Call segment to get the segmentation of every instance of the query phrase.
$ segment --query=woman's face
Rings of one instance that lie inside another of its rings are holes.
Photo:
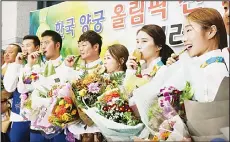
[[[151,59],[153,57],[159,56],[159,54],[157,54],[158,50],[158,49],[154,42],[154,39],[149,35],[145,32],[143,31],[141,31],[137,34],[136,39],[136,44],[137,42],[136,47],[141,51],[142,55],[142,59],[146,61],[147,60]]]
[[[104,57],[104,65],[107,71],[107,73],[111,73],[119,71],[121,71],[121,65],[119,65],[120,63],[112,57],[112,56],[109,52],[108,50],[107,50]]]
[[[191,21],[185,20],[184,25],[184,46],[186,47],[189,54],[189,56],[193,57],[195,56],[199,56],[207,52],[208,52],[208,38],[205,30],[203,29],[202,29],[201,25],[200,25],[196,23]]]

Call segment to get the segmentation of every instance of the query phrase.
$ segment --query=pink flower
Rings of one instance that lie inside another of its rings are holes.
[[[72,88],[70,83],[66,83],[67,88],[70,90]]]
[[[161,93],[166,90],[165,89],[167,87],[165,87],[162,89],[160,89],[160,93]]]
[[[57,88],[56,90],[53,90],[53,96],[57,96],[58,92]]]
[[[86,87],[88,87],[88,91],[92,93],[98,93],[100,90],[101,89],[97,86],[99,85],[98,82],[96,83],[91,83]]]
[[[163,95],[165,97],[169,96],[170,95],[169,92],[164,92]]]
[[[21,100],[24,101],[27,99],[27,94],[23,93],[22,95],[21,93]]]

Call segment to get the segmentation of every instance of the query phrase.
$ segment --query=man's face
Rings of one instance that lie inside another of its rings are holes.
[[[34,43],[35,42],[31,39],[25,39],[24,41],[23,39],[22,45],[23,43],[22,48],[22,52],[26,54],[30,54],[34,52],[39,50],[39,46],[35,46]],[[24,48],[25,52],[23,50]]]
[[[41,43],[41,47],[44,54],[47,60],[51,60],[49,59],[53,60],[56,59],[59,55],[59,53],[60,55],[58,46],[57,44],[59,43],[56,43],[53,41],[51,36],[45,36],[43,37],[42,38]]]
[[[82,41],[80,42],[79,43],[79,49],[81,57],[83,60],[89,60],[97,55],[98,49],[95,44],[93,47],[89,41]]]
[[[14,62],[18,52],[18,50],[17,46],[14,45],[10,45],[6,48],[4,56],[4,60],[6,63],[10,63]]]
[[[229,34],[229,29],[230,31],[229,27],[229,23],[230,25],[229,20],[229,5],[230,5],[229,1],[225,1],[227,2],[224,2],[224,7],[223,5],[224,9],[224,13],[223,18],[225,25],[228,36]]]

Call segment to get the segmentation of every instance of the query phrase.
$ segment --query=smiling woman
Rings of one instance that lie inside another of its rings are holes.
[[[186,18],[184,26],[184,44],[188,50],[188,52],[191,57],[198,56],[199,56],[210,51],[217,49],[222,49],[227,46],[227,36],[224,23],[222,18],[220,14],[217,10],[209,8],[202,8],[194,11],[189,14]]]
[[[176,66],[184,68],[180,70],[184,72],[184,77],[191,82],[195,92],[194,98],[197,100],[202,102],[213,101],[215,97],[220,84],[223,78],[228,75],[227,67],[221,49],[227,46],[227,36],[224,23],[222,18],[219,12],[212,8],[199,8],[190,13],[186,18],[184,22],[184,44],[190,57],[192,57],[186,60],[181,58],[176,65],[172,63],[176,62],[174,54],[168,59],[167,64],[169,65],[173,64],[171,69]],[[169,68],[168,74],[172,71]],[[180,78],[183,73],[180,73]]]

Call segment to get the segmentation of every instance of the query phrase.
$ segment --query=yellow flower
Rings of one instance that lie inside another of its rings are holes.
[[[60,107],[58,105],[55,110],[55,113],[58,113],[60,109]]]
[[[87,91],[86,89],[83,89],[79,91],[79,95],[82,97],[84,97],[86,95]]]
[[[60,101],[59,100],[59,105],[64,105],[64,103],[65,103],[63,99]]]
[[[108,85],[105,90],[107,91],[112,90],[112,86],[110,85]]]
[[[31,76],[31,79],[34,80],[35,76]]]
[[[65,108],[68,109],[70,107],[72,107],[72,104],[65,104]]]
[[[166,131],[168,132],[164,132],[161,134],[161,138],[164,140],[167,140],[168,136],[169,138],[170,132]]]
[[[158,138],[155,134],[152,140],[152,141],[157,142],[160,140]]]
[[[71,115],[75,115],[77,111],[74,109],[73,111],[72,109]]]
[[[53,122],[54,116],[49,116],[48,120],[50,123]]]
[[[61,117],[63,121],[65,121],[66,122],[71,120],[71,118],[69,114],[68,113],[64,113]]]
[[[113,84],[117,84],[117,83],[114,79],[112,82]]]

